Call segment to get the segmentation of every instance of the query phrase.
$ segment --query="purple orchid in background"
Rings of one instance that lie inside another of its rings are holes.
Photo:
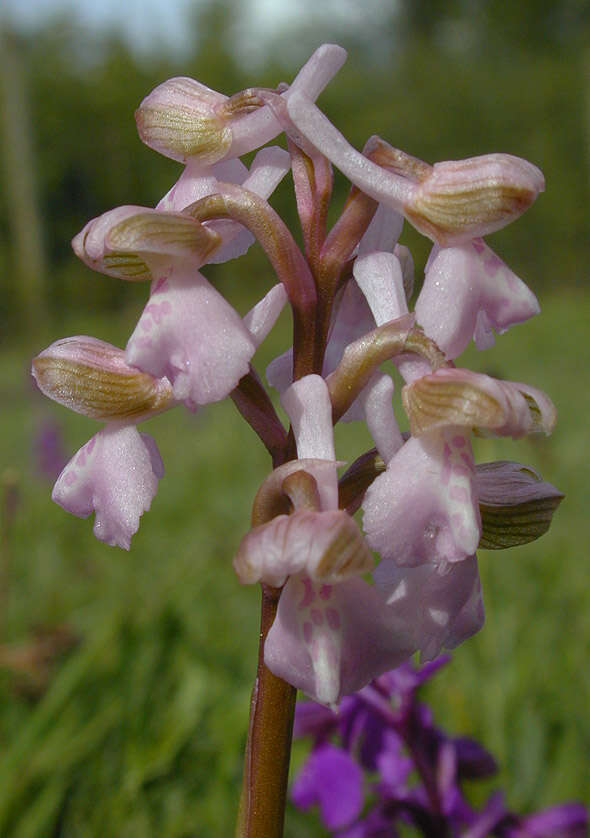
[[[261,585],[262,603],[259,668],[253,697],[237,835],[279,836],[286,788],[295,687],[326,706],[300,708],[296,729],[313,733],[315,746],[293,793],[301,805],[319,804],[325,824],[344,838],[396,835],[396,823],[412,824],[428,836],[539,836],[580,834],[586,814],[573,804],[521,819],[507,811],[497,794],[477,813],[463,796],[462,779],[492,775],[495,762],[477,742],[445,735],[415,695],[418,688],[444,661],[435,656],[456,646],[482,628],[484,611],[476,548],[499,549],[531,541],[546,532],[562,495],[530,468],[509,462],[475,464],[471,432],[517,437],[552,431],[556,411],[544,392],[523,383],[499,380],[454,365],[469,343],[486,350],[500,333],[539,312],[537,298],[481,238],[518,218],[544,189],[544,177],[535,165],[506,153],[428,164],[372,136],[358,152],[314,103],[347,57],[343,48],[327,44],[318,48],[289,85],[241,90],[229,97],[185,76],[162,83],[143,100],[135,116],[140,137],[149,147],[185,165],[177,181],[154,208],[129,205],[113,209],[90,221],[72,241],[77,256],[94,270],[127,281],[149,281],[149,298],[124,350],[85,335],[56,341],[33,361],[33,373],[42,392],[65,406],[106,423],[60,472],[52,498],[78,517],[95,513],[94,533],[105,542],[127,548],[154,496],[164,468],[154,441],[135,427],[141,420],[174,407],[196,410],[229,397],[271,454],[272,468],[254,498],[251,529],[242,539],[233,562],[240,583]],[[206,277],[207,265],[242,258],[255,241],[262,247],[275,277],[243,318]],[[267,382],[279,391],[281,408],[275,406],[252,362],[285,305],[292,311],[293,337],[267,369]],[[365,422],[376,448],[362,453],[340,477],[333,427],[341,420]],[[409,310],[415,269],[409,251],[399,240],[405,220],[434,242],[414,311]],[[291,175],[303,246],[268,201],[287,172]],[[351,181],[350,193],[330,229],[333,164]],[[400,383],[405,419],[395,414],[392,394]],[[372,773],[372,807],[366,811],[364,770]],[[408,661],[415,652],[432,662],[417,670]],[[288,150],[266,145],[283,134]],[[256,151],[248,168],[240,157]],[[362,526],[352,516],[362,507]]]
[[[61,428],[57,423],[49,420],[45,420],[40,422],[33,440],[33,448],[35,468],[38,474],[51,482],[55,482],[68,460]]]
[[[294,736],[312,739],[313,746],[291,787],[291,799],[300,810],[318,806],[323,825],[337,838],[381,838],[398,835],[398,828],[412,826],[422,835],[433,838],[485,838],[492,835],[501,838],[583,838],[587,835],[588,811],[579,802],[558,805],[527,816],[519,816],[507,809],[501,792],[493,792],[479,811],[468,801],[463,788],[464,780],[490,779],[497,771],[496,762],[489,752],[473,739],[451,736],[435,725],[430,708],[418,699],[418,689],[450,660],[445,655],[417,668],[408,662],[377,678],[353,696],[343,699],[338,712],[311,702],[300,702],[296,709]]]

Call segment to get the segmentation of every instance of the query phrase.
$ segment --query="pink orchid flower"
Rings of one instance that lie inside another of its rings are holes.
[[[121,349],[91,337],[80,336],[56,341],[33,360],[33,376],[42,392],[56,401],[86,416],[105,421],[106,425],[79,450],[61,472],[54,486],[52,499],[66,510],[79,517],[86,517],[95,511],[94,533],[99,540],[129,550],[131,537],[138,529],[140,516],[149,509],[164,469],[156,444],[149,435],[137,431],[136,424],[154,414],[170,408],[175,404],[170,383],[166,378],[157,379],[127,364]]]
[[[259,572],[249,578],[273,584],[287,580],[281,595],[276,618],[266,640],[265,663],[272,671],[322,703],[334,705],[342,695],[358,690],[377,674],[406,659],[416,649],[412,631],[387,604],[379,592],[359,576],[373,565],[370,554],[360,541],[355,561],[338,568],[338,576],[323,573],[326,527],[345,514],[337,508],[337,464],[335,460],[329,395],[324,380],[314,375],[299,380],[283,394],[282,402],[292,422],[299,458],[296,463],[318,479],[319,508],[313,516],[308,512],[292,523],[301,550],[294,551],[291,533],[284,541],[286,522],[259,527],[248,536],[238,552],[237,567],[239,573],[247,553],[249,567],[257,566]],[[356,526],[350,518],[345,531],[349,539],[349,527]],[[296,510],[289,517],[295,519],[300,513]],[[301,556],[306,557],[305,566],[301,566]]]

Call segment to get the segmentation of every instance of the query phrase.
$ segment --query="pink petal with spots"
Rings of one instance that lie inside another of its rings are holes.
[[[70,462],[61,473],[54,487],[52,495],[53,500],[65,509],[78,517],[86,517],[95,511],[94,535],[108,544],[129,549],[131,536],[138,530],[140,516],[147,511],[156,492],[158,483],[164,472],[162,461],[155,443],[148,435],[139,433],[134,425],[125,426],[110,424],[97,433]]]
[[[174,397],[191,408],[223,399],[235,388],[240,378],[248,372],[250,360],[256,348],[255,341],[238,314],[201,274],[185,264],[176,261],[168,270],[168,281],[162,288],[154,288],[149,301],[127,345],[126,362],[148,372],[159,370],[158,377],[167,376],[172,383]],[[149,333],[150,345],[141,337],[144,332]]]
[[[415,309],[418,322],[450,359],[456,358],[473,338],[480,349],[486,348],[494,342],[493,330],[501,334],[511,326],[524,321],[539,312],[539,305],[533,293],[487,246],[480,238],[464,245],[446,248],[435,247],[427,264],[424,284],[417,301]]]
[[[400,566],[411,566],[433,561],[458,562],[473,554],[479,542],[481,531],[479,508],[474,484],[475,474],[472,458],[468,458],[469,468],[464,460],[465,448],[470,452],[469,441],[456,429],[451,428],[446,431],[409,439],[390,461],[385,472],[375,479],[365,494],[363,526],[369,545],[386,559],[390,559]],[[457,446],[458,438],[466,440]]]
[[[382,560],[373,574],[376,584],[400,620],[406,619],[415,632],[416,644],[421,653],[422,660],[431,660],[443,650],[454,648],[481,628],[484,621],[484,614],[479,575],[475,556],[470,556],[463,561],[453,565],[429,563],[413,568],[399,568],[394,561]]]
[[[359,690],[375,677],[397,666],[411,655],[416,648],[411,626],[390,607],[376,588],[356,577],[329,588],[312,583],[300,575],[289,578],[280,598],[278,612],[265,644],[265,663],[272,672],[300,689],[313,699],[327,705],[335,705],[341,697]],[[317,612],[314,623],[312,612]]]

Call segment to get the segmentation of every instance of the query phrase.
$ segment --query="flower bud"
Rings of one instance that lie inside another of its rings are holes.
[[[521,215],[535,200],[539,192],[544,191],[544,176],[536,166],[520,158],[508,154],[497,153],[461,160],[435,163],[429,176],[422,180],[404,206],[404,214],[417,229],[443,246],[459,244],[500,229]]]
[[[551,433],[556,420],[556,412],[553,403],[543,392],[522,383],[497,380],[485,375],[458,368],[445,368],[417,379],[402,389],[402,401],[409,418],[412,435],[417,436],[450,426],[468,427],[486,430],[496,435],[518,438],[526,434],[540,432]]]
[[[127,420],[137,421],[170,406],[172,401],[172,387],[167,378],[156,378],[125,363],[124,351],[103,341],[88,336],[77,336],[56,341],[33,360],[32,373],[41,391],[55,401],[83,415],[106,421]]]
[[[184,162],[190,157],[197,158],[205,165],[211,165],[224,157],[232,144],[232,132],[229,126],[229,117],[224,108],[227,97],[190,78],[178,77],[170,79],[156,87],[141,103],[135,114],[139,136],[144,143],[155,150],[173,159]]]

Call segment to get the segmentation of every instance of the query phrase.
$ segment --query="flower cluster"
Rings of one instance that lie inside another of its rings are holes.
[[[296,707],[295,736],[313,738],[313,747],[294,782],[291,792],[292,801],[302,810],[318,804],[324,826],[340,838],[375,838],[398,835],[397,827],[412,825],[421,835],[472,838],[485,838],[492,835],[502,838],[580,838],[587,835],[588,813],[583,805],[576,803],[558,805],[528,816],[520,816],[507,810],[501,791],[493,792],[479,811],[464,796],[463,782],[492,777],[498,771],[494,758],[474,739],[450,736],[435,725],[430,708],[418,699],[417,690],[449,659],[445,655],[417,669],[408,662],[378,677],[355,695],[343,699],[338,714],[313,702],[302,702]]]
[[[60,340],[39,354],[32,364],[37,384],[50,398],[105,424],[63,469],[52,492],[55,501],[77,516],[95,515],[94,532],[102,541],[127,548],[154,496],[164,468],[154,440],[136,429],[141,420],[180,405],[191,410],[230,397],[270,452],[274,468],[255,497],[251,530],[241,542],[233,564],[240,581],[281,588],[277,616],[265,644],[265,663],[274,673],[329,706],[419,652],[426,661],[478,631],[484,618],[476,554],[477,545],[498,548],[530,541],[545,532],[562,495],[532,470],[515,463],[474,464],[470,438],[472,430],[515,437],[552,430],[556,413],[547,395],[523,383],[499,380],[455,366],[455,359],[472,339],[481,350],[493,344],[495,335],[539,312],[534,294],[490,249],[482,237],[519,217],[545,187],[542,174],[534,165],[505,153],[429,165],[371,136],[360,153],[351,146],[314,103],[346,58],[340,46],[320,46],[290,85],[241,91],[228,98],[189,78],[170,79],[147,96],[136,113],[141,140],[185,166],[179,180],[155,207],[119,206],[88,223],[72,242],[76,255],[94,270],[128,281],[150,281],[150,298],[124,350],[85,335]],[[264,250],[278,280],[243,319],[203,275],[205,265],[241,257],[256,239]],[[277,389],[292,429],[286,430],[250,361],[287,302],[293,314],[293,344],[267,369],[268,384]],[[339,421],[365,421],[376,445],[339,477],[332,427]],[[407,308],[413,285],[413,263],[407,248],[397,242],[405,219],[434,242],[413,312]],[[290,170],[303,240],[302,249],[267,199]],[[333,164],[351,181],[350,193],[335,224],[328,230]],[[379,367],[390,359],[405,382],[401,394],[410,432],[401,432],[393,408],[394,379]],[[283,133],[288,150],[266,144]],[[249,169],[239,158],[258,149]],[[352,515],[363,506],[362,529]]]

